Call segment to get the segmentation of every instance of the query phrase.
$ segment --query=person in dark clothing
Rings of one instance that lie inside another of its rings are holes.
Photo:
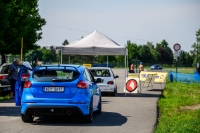
[[[11,87],[10,98],[13,99],[15,95],[15,86],[18,76],[18,70],[17,66],[20,62],[19,58],[15,58],[13,62],[10,66],[8,71],[10,83],[11,83]]]
[[[129,73],[134,73],[134,66],[133,62],[130,66],[129,71]]]
[[[36,68],[34,67],[39,66],[39,62],[38,64],[39,59],[37,58],[34,59],[33,68]]]

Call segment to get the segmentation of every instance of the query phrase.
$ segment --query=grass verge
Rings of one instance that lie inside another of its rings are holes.
[[[4,100],[10,99],[9,95],[5,96],[0,96],[0,102]]]
[[[175,82],[171,83],[167,83],[161,97],[158,102],[159,112],[159,116],[157,125],[155,130],[154,133],[183,133],[199,133],[200,129],[200,85],[198,84],[187,84]]]

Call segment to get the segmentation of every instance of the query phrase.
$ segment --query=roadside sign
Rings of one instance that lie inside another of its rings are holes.
[[[176,57],[180,57],[180,51],[174,51],[174,56]]]
[[[181,49],[181,45],[177,43],[176,44],[175,43],[173,47],[175,51],[179,51]]]
[[[135,79],[131,79],[127,81],[126,86],[126,90],[129,92],[133,92],[137,87],[137,81]]]
[[[88,68],[89,68],[93,65],[91,64],[84,64],[82,65]]]

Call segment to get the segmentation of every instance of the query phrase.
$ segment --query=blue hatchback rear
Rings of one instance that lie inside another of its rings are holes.
[[[22,121],[27,122],[31,122],[35,116],[44,115],[60,115],[75,116],[79,116],[84,119],[85,122],[92,122],[93,118],[93,112],[101,113],[101,92],[99,88],[96,83],[101,82],[101,79],[95,79],[87,68],[83,66],[75,65],[64,65],[59,65],[43,66],[37,67],[33,70],[30,69],[23,66],[20,70],[18,80],[16,84],[16,105],[21,107],[21,115]],[[28,69],[30,76],[23,77],[22,73],[24,69]]]

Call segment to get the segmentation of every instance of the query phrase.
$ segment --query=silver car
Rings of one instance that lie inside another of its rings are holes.
[[[118,75],[114,75],[114,74],[111,68],[105,67],[90,67],[92,68],[88,68],[94,77],[95,79],[100,78],[104,80],[100,83],[97,83],[97,84],[100,88],[102,92],[106,92],[112,94],[110,95],[115,96],[117,92],[117,87],[116,78],[120,77]]]

